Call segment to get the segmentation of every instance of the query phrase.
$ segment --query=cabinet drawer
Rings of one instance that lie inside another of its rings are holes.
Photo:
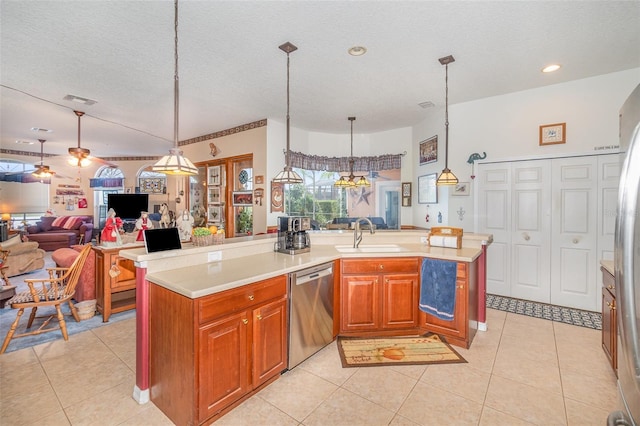
[[[198,302],[197,306],[199,323],[202,324],[222,315],[246,309],[248,307],[279,297],[286,296],[287,290],[287,284],[286,277],[283,275],[271,279],[258,282],[237,288],[201,298]]]
[[[419,271],[418,258],[372,258],[368,259],[342,259],[342,274],[365,273],[415,273]]]
[[[601,267],[602,274],[603,278],[603,286],[610,290],[612,294],[615,294],[615,281],[614,277],[608,270],[603,267]]]

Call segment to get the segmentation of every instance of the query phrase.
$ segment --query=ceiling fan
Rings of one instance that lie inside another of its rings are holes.
[[[86,148],[81,148],[81,118],[85,113],[81,111],[74,110],[74,112],[78,118],[78,142],[77,147],[72,147],[68,148],[68,152],[71,156],[68,162],[73,166],[84,167],[88,166],[91,162],[91,161],[95,161],[101,163],[110,167],[116,167],[118,166],[107,161],[94,156],[90,156],[90,150]]]
[[[40,164],[36,168],[32,174],[34,177],[41,178],[48,178],[56,174],[51,170],[49,166],[43,164],[44,153],[43,152],[43,147],[46,140],[42,139],[39,139],[41,146]]]

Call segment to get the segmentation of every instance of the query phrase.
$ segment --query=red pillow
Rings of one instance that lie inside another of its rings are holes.
[[[68,218],[68,220],[64,223],[63,228],[66,229],[71,230],[75,230],[79,229],[83,222],[83,217],[72,216]]]
[[[60,216],[62,217],[58,217],[51,223],[52,228],[56,228],[60,229],[64,227],[64,225],[69,218],[69,216]]]

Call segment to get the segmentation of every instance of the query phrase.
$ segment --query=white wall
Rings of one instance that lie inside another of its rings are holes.
[[[618,112],[625,99],[640,82],[640,68],[524,91],[449,106],[449,167],[461,181],[471,181],[471,165],[466,162],[472,153],[487,152],[487,161],[534,158],[599,152],[606,153],[617,151],[618,139]],[[444,166],[444,110],[430,111],[425,121],[414,127],[414,152],[421,141],[438,133],[439,149],[439,160],[436,165],[416,166],[413,183],[417,186],[417,177],[429,173],[441,171]],[[473,204],[475,188],[472,188],[471,195],[467,197],[455,197],[440,189],[438,209],[447,210],[445,220],[451,226],[462,226],[466,229],[473,229],[474,215]],[[566,144],[539,146],[539,125],[566,122]],[[424,221],[425,208],[420,206],[413,216],[414,225],[420,226]],[[459,221],[456,212],[461,207],[467,212],[463,221]]]

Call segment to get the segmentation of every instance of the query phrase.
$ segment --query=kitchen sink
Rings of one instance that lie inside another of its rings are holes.
[[[336,245],[335,247],[339,252],[346,253],[378,253],[401,252],[409,250],[396,244],[362,244],[355,248],[351,245]]]

